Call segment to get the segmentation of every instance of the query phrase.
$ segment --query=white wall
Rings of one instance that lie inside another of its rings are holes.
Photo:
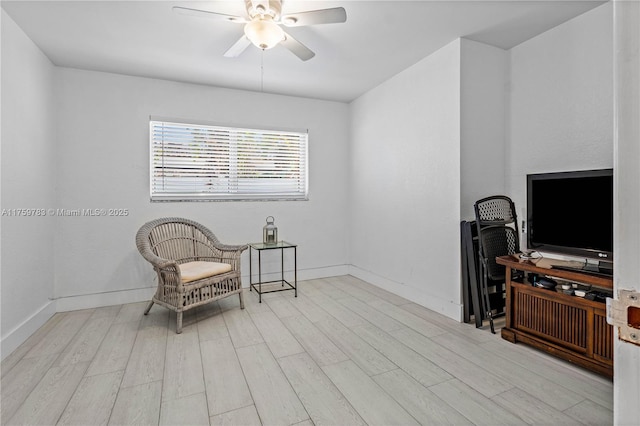
[[[461,185],[460,189],[461,205],[460,218],[464,220],[473,220],[475,216],[473,206],[475,201],[488,196],[505,194],[505,133],[506,129],[505,118],[505,91],[507,79],[507,64],[508,54],[505,50],[467,39],[461,39],[461,93]]]
[[[8,210],[2,216],[2,268],[1,317],[2,353],[3,357],[13,350],[55,312],[55,306],[48,300],[53,294],[54,268],[53,247],[54,241],[53,218],[48,216],[29,217],[13,216],[11,209],[23,209],[47,208],[54,205],[56,154],[54,147],[53,84],[53,65],[5,12],[1,10],[2,92],[2,118],[1,207]]]
[[[222,241],[230,244],[260,241],[266,216],[273,215],[281,238],[299,243],[298,260],[299,279],[346,274],[347,253],[346,248],[348,109],[347,104],[225,89],[103,73],[60,68],[56,72],[57,119],[59,123],[57,137],[58,162],[56,178],[60,189],[56,204],[60,208],[127,208],[131,213],[126,217],[57,217],[55,257],[57,267],[55,289],[59,310],[109,303],[121,303],[148,297],[155,280],[150,267],[137,252],[134,242],[135,233],[143,223],[154,218],[177,215],[190,218],[210,227]],[[199,120],[227,125],[262,126],[309,130],[309,201],[287,202],[229,202],[153,203],[149,202],[149,148],[148,123],[149,115]],[[248,275],[248,256],[243,255],[243,271]]]
[[[350,200],[350,243],[351,273],[434,310],[454,318],[460,318],[459,249],[460,182],[460,41],[456,40],[357,99],[351,104]]]
[[[511,49],[510,54],[510,83],[507,162],[508,166],[507,192],[513,199],[520,216],[526,207],[526,174],[534,173],[609,168],[613,166],[613,65],[612,6],[611,1]]]

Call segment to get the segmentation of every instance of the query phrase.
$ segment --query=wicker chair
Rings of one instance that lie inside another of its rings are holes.
[[[234,246],[221,244],[217,238],[209,229],[191,220],[180,218],[161,218],[147,223],[140,228],[136,236],[137,247],[142,256],[153,265],[158,277],[158,286],[155,294],[144,312],[146,316],[155,302],[177,313],[177,333],[182,333],[182,320],[184,311],[236,294],[239,294],[240,306],[244,310],[243,290],[241,283],[240,259],[242,251],[246,250],[248,245],[238,245]]]

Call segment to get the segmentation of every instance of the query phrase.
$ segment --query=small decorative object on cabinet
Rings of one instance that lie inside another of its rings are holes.
[[[275,244],[278,240],[277,235],[278,231],[276,226],[274,224],[274,217],[269,215],[266,219],[267,224],[263,228],[263,244]]]

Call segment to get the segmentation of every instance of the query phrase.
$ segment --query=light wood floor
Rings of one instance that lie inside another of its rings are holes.
[[[479,425],[516,424],[612,424],[612,385],[611,381],[527,347],[506,342],[491,332],[456,322],[350,276],[300,282],[298,299],[291,292],[271,293],[259,305],[255,292],[245,291],[246,310],[241,310],[236,296],[185,314],[183,334],[175,335],[175,314],[155,305],[148,316],[143,316],[144,302],[57,314],[2,363],[1,396],[1,424],[123,424],[325,425],[475,424]]]

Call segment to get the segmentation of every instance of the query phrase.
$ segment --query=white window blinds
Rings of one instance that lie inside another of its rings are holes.
[[[151,200],[167,200],[307,200],[307,151],[308,133],[235,128],[161,121],[150,121],[151,165]]]

